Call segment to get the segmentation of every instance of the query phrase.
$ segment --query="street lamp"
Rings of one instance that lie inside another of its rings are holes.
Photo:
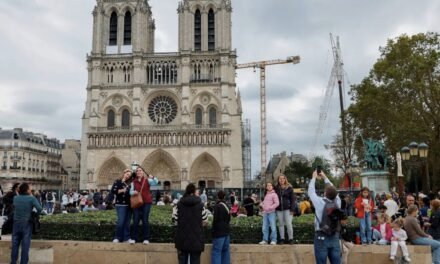
[[[402,159],[409,168],[410,172],[412,172],[411,169],[416,168],[422,167],[425,162],[428,155],[428,151],[429,147],[426,143],[421,143],[419,144],[415,142],[411,142],[408,146],[403,147],[401,150],[401,155]],[[414,174],[415,188],[415,193],[418,194],[418,179]],[[429,184],[429,177],[427,177],[427,183],[428,189],[430,189]],[[427,175],[429,175],[428,173],[427,171]]]

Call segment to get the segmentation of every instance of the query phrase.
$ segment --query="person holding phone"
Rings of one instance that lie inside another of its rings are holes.
[[[138,208],[133,209],[133,220],[134,218],[133,226],[133,230],[132,239],[134,239],[129,241],[132,245],[138,238],[138,230],[139,226],[140,216],[142,216],[143,240],[143,244],[149,244],[150,231],[149,226],[149,215],[152,203],[152,195],[150,190],[150,186],[158,185],[158,179],[152,175],[148,175],[142,167],[138,166],[135,171],[136,175],[131,184],[130,193],[131,196],[141,193],[144,204]]]
[[[115,202],[115,206],[117,214],[117,221],[115,235],[113,242],[116,243],[122,242],[126,242],[133,243],[134,241],[130,239],[130,233],[129,231],[131,214],[130,201],[130,180],[132,172],[130,169],[125,169],[122,174],[120,178],[115,181],[111,189],[112,194],[116,196]]]

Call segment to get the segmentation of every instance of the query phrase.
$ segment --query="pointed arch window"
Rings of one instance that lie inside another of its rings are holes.
[[[201,108],[197,108],[195,114],[195,124],[198,125],[202,125],[203,113],[203,112]]]
[[[124,111],[123,109],[122,116],[122,122],[121,124],[122,128],[129,128],[130,126],[130,113],[126,108]]]
[[[109,38],[109,44],[110,46],[114,46],[117,45],[117,32],[118,18],[116,12],[112,12],[110,19]]]
[[[194,16],[194,50],[197,51],[201,51],[201,13],[199,9],[197,9]]]
[[[132,32],[132,17],[130,11],[128,11],[125,13],[124,22],[124,45],[131,45],[132,41],[131,42]]]
[[[215,49],[215,15],[213,9],[210,9],[208,15],[208,50],[210,51],[214,51]]]
[[[110,128],[114,128],[115,124],[115,112],[113,110],[109,110],[107,116],[107,127]]]
[[[215,127],[217,123],[217,111],[215,107],[211,107],[209,110],[209,123],[211,127]]]

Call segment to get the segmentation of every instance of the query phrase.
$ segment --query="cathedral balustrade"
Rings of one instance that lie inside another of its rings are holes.
[[[177,129],[178,126],[137,126],[138,130],[119,130],[116,128],[112,130],[101,128],[96,128],[94,132],[90,131],[88,134],[88,148],[107,148],[136,147],[159,146],[163,147],[170,146],[208,146],[229,145],[231,130],[223,128],[220,125],[216,126],[201,126],[191,125],[185,127],[181,126]]]
[[[146,72],[146,85],[168,85],[177,84],[180,82],[179,77],[179,58],[176,56],[167,56],[163,57],[158,56],[154,57],[147,58],[146,65],[145,64]]]

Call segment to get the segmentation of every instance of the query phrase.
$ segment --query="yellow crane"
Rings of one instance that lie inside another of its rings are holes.
[[[299,56],[290,56],[285,59],[281,59],[262,61],[239,64],[236,64],[235,68],[240,69],[253,68],[255,72],[256,68],[260,69],[260,120],[261,158],[261,177],[264,177],[266,173],[266,149],[267,145],[266,111],[266,86],[265,82],[266,72],[266,66],[272,65],[285,64],[297,64],[301,61]]]

